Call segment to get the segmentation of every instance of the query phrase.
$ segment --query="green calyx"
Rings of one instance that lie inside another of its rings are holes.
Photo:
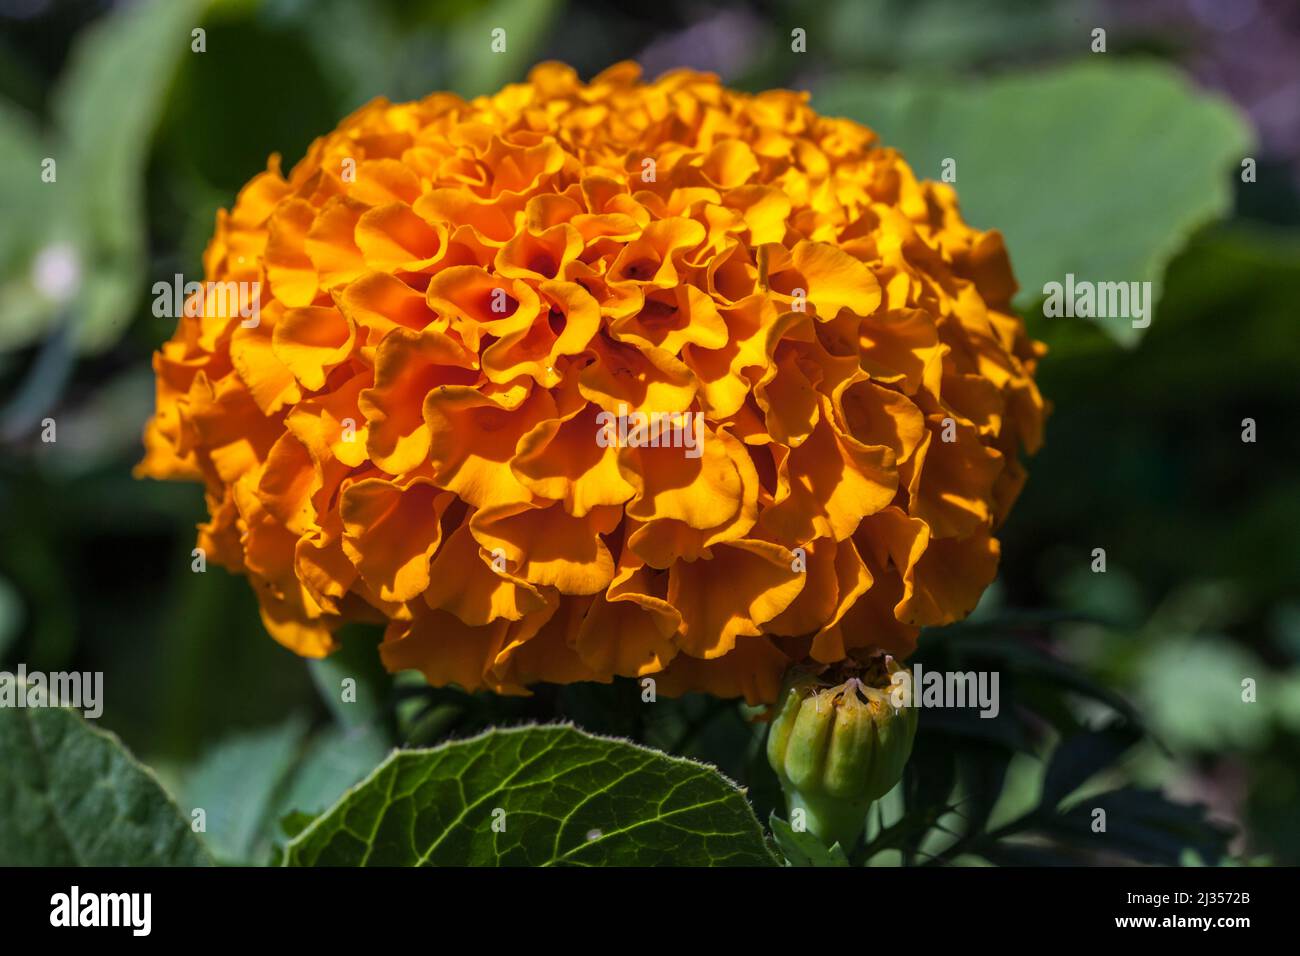
[[[910,673],[886,654],[877,656],[856,674],[832,686],[808,672],[795,672],[787,679],[768,738],[768,760],[782,782],[792,825],[798,825],[801,816],[808,829],[828,845],[837,842],[848,849],[860,839],[869,805],[889,791],[899,780],[912,748],[918,712],[910,706],[895,706],[911,699],[898,690],[903,681],[910,681]]]

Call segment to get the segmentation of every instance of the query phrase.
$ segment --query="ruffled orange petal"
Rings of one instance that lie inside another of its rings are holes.
[[[430,584],[423,593],[424,603],[431,608],[449,611],[467,624],[481,626],[502,619],[514,622],[546,605],[543,592],[511,572],[503,555],[487,553],[476,541],[467,522],[451,533],[437,553],[430,567]]]
[[[725,655],[735,647],[738,638],[762,634],[762,626],[784,611],[800,592],[805,584],[804,576],[794,569],[794,557],[787,549],[766,542],[742,540],[719,545],[712,560],[674,565],[669,572],[668,601],[682,616],[682,625],[677,637],[678,646],[689,656],[711,659]]]
[[[392,475],[406,474],[428,460],[432,438],[425,424],[423,405],[426,397],[445,387],[462,387],[479,378],[475,358],[453,339],[434,328],[416,332],[397,328],[385,337],[375,354],[375,385],[359,394],[359,406],[368,421],[367,451],[372,461]]]
[[[427,589],[430,582],[430,563],[442,540],[440,520],[455,498],[450,493],[440,492],[428,478],[417,478],[404,487],[395,482],[377,478],[369,478],[354,483],[343,489],[339,507],[344,529],[342,548],[366,583],[376,591],[381,600],[400,603],[413,600]]]

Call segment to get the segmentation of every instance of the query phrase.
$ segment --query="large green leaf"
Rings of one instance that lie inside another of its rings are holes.
[[[707,766],[617,740],[592,736],[568,726],[544,726],[490,731],[478,737],[427,750],[397,751],[360,785],[288,844],[285,863],[298,865],[775,865],[759,824],[740,790]]]
[[[821,112],[850,116],[877,130],[886,145],[900,149],[920,178],[940,179],[944,159],[956,160],[956,186],[965,218],[979,228],[1003,231],[1021,289],[1017,304],[1025,308],[1037,305],[1046,282],[1064,282],[1067,273],[1091,282],[1152,281],[1152,302],[1158,301],[1164,268],[1194,230],[1229,210],[1233,182],[1251,141],[1246,125],[1224,101],[1193,91],[1177,71],[1154,63],[1106,62],[1100,57],[1077,65],[977,82],[942,79],[884,81],[860,76],[835,76],[818,88],[813,102]],[[1132,346],[1143,333],[1128,318],[1096,319],[1116,341]],[[1048,318],[1040,334],[1051,336],[1052,324],[1088,320]]]
[[[73,711],[57,708],[0,708],[0,843],[0,865],[76,865],[99,866],[206,865],[209,857],[188,824],[149,770],[135,760],[114,736],[91,727]]]

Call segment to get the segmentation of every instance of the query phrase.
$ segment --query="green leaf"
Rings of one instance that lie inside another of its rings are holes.
[[[1242,701],[1242,679],[1253,678],[1263,684],[1267,675],[1260,661],[1249,651],[1225,638],[1210,636],[1186,637],[1175,635],[1153,647],[1138,666],[1139,694],[1145,705],[1144,712],[1163,740],[1178,751],[1205,751],[1245,750],[1263,745],[1269,731],[1270,715],[1266,706]]]
[[[292,811],[284,816],[280,821],[280,826],[283,834],[289,838],[295,837],[308,828],[315,819],[312,814],[299,811]]]
[[[1111,766],[1142,738],[1140,731],[1130,725],[1113,725],[1098,731],[1078,734],[1063,741],[1054,750],[1044,778],[1042,793],[1042,807],[1046,810],[1053,810],[1067,797],[1098,773]]]
[[[330,727],[313,736],[308,742],[299,760],[288,775],[277,802],[279,815],[284,816],[296,811],[309,814],[313,819],[332,805],[350,788],[363,779],[392,749],[388,736],[379,725],[345,727]]]
[[[0,838],[0,865],[73,866],[106,866],[207,865],[210,861],[205,850],[151,771],[135,760],[115,736],[91,727],[75,712],[59,708],[0,708]]]
[[[961,748],[957,755],[958,774],[966,791],[966,796],[959,806],[966,827],[977,832],[986,828],[992,815],[1006,792],[1013,761],[1018,755],[995,745],[972,743]]]
[[[183,804],[187,809],[203,808],[206,818],[206,841],[216,859],[229,863],[245,863],[258,859],[259,851],[270,850],[266,837],[267,821],[273,818],[277,788],[295,761],[307,732],[306,721],[296,717],[277,726],[231,736],[208,751],[186,778],[181,793]]]
[[[898,819],[887,825],[874,825],[869,817],[868,840],[856,856],[868,865],[876,865],[875,858],[884,853],[895,852],[900,855],[905,865],[910,865],[921,853],[921,847],[946,817],[962,812],[959,804],[918,807],[908,805]]]
[[[1142,862],[1160,865],[1178,865],[1186,851],[1196,852],[1202,860],[1216,861],[1226,853],[1232,830],[1208,820],[1204,806],[1174,803],[1158,791],[1127,787],[1092,796],[1061,815],[1037,814],[1035,830],[1097,854],[1115,854]],[[1105,809],[1106,830],[1094,833],[1094,809]]]
[[[61,137],[56,149],[62,238],[77,243],[84,272],[76,313],[78,345],[93,352],[113,343],[124,330],[144,278],[145,242],[143,215],[143,176],[150,143],[173,74],[182,57],[206,55],[191,52],[191,31],[199,25],[209,0],[143,0],[112,13],[90,29],[74,49],[69,65],[53,95],[53,109]]]
[[[288,844],[284,862],[291,865],[776,865],[760,826],[741,791],[709,767],[621,741],[589,735],[569,726],[538,726],[490,731],[480,736],[431,749],[396,752],[330,810]]]
[[[1022,309],[1037,305],[1047,281],[1064,282],[1068,272],[1078,281],[1152,281],[1152,303],[1158,301],[1164,268],[1194,230],[1229,211],[1233,178],[1251,140],[1247,126],[1224,101],[1193,91],[1177,70],[1154,63],[1085,63],[978,82],[946,78],[888,81],[864,77],[834,77],[819,88],[813,103],[822,112],[847,115],[877,130],[885,145],[899,148],[920,179],[939,179],[945,158],[956,160],[956,187],[964,217],[976,227],[1003,231],[1021,290],[1017,303]],[[1134,345],[1143,333],[1127,317],[1095,320],[1120,344]],[[1053,324],[1088,320],[1043,319],[1043,334],[1051,334]]]
[[[376,727],[331,728],[309,735],[306,721],[296,716],[279,725],[231,736],[206,753],[185,779],[182,795],[187,808],[203,808],[206,814],[207,843],[218,860],[229,863],[262,863],[272,858],[274,843],[283,837],[282,820],[299,812],[313,819],[368,773],[389,750],[385,734]]]
[[[776,816],[775,811],[769,818],[769,826],[778,848],[784,856],[789,866],[796,867],[849,867],[850,863],[843,849],[838,842],[827,848],[813,833],[806,831],[798,832],[786,821]]]

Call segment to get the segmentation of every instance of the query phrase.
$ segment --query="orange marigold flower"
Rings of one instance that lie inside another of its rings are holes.
[[[389,669],[418,668],[431,682],[520,694],[529,684],[654,675],[664,693],[700,690],[769,703],[793,661],[835,662],[868,647],[907,657],[922,626],[947,624],[969,613],[995,573],[1000,548],[993,534],[1025,480],[1017,455],[1040,444],[1044,406],[1032,377],[1043,346],[1030,340],[1009,304],[1016,287],[1000,235],[967,227],[949,186],[918,180],[899,156],[858,123],[818,116],[796,92],[733,93],[711,76],[682,70],[643,84],[637,66],[624,62],[584,85],[567,66],[540,64],[526,82],[468,102],[444,93],[402,106],[375,100],[316,142],[286,180],[275,157],[220,215],[204,260],[207,283],[257,283],[257,321],[247,321],[212,294],[199,295],[155,358],[157,402],[139,475],[203,481],[210,517],[198,530],[208,558],[251,578],[270,635],[303,656],[329,654],[339,625],[356,619],[387,623],[381,654]]]

